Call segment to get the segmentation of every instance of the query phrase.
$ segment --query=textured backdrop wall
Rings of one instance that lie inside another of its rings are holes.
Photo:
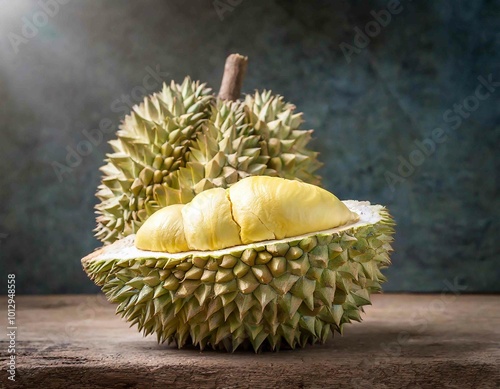
[[[80,258],[100,244],[93,236],[95,195],[103,159],[110,148],[106,142],[115,136],[108,126],[116,127],[131,105],[160,87],[161,81],[181,80],[188,74],[218,90],[226,56],[234,51],[250,56],[244,90],[273,89],[305,113],[305,126],[316,130],[313,146],[322,153],[324,185],[341,198],[364,199],[388,205],[398,222],[393,265],[388,271],[387,291],[440,291],[450,283],[467,291],[500,291],[500,257],[498,237],[500,214],[499,188],[500,92],[500,5],[498,1],[350,1],[152,1],[0,1],[0,127],[1,131],[0,152],[0,245],[2,274],[16,272],[19,293],[65,293],[97,291],[81,269]],[[82,149],[81,141],[101,124],[107,129],[89,150]],[[72,155],[79,145],[82,157]],[[54,170],[55,162],[67,168]]]

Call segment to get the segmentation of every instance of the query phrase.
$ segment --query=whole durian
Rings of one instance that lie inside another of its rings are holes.
[[[208,347],[233,351],[240,346],[251,347],[256,351],[266,348],[276,350],[283,346],[294,347],[317,342],[325,342],[335,331],[342,332],[343,325],[353,320],[358,321],[364,305],[370,304],[370,294],[380,291],[380,285],[385,279],[380,270],[389,264],[393,227],[392,219],[384,207],[366,202],[343,201],[318,186],[281,178],[256,176],[244,178],[227,189],[213,188],[198,194],[190,203],[173,205],[163,208],[146,221],[137,233],[98,250],[81,260],[85,270],[112,302],[117,303],[117,312],[148,335],[155,332],[159,342],[175,342],[179,348],[190,343],[202,349]]]
[[[242,100],[230,101],[217,98],[206,85],[187,77],[181,84],[164,85],[162,91],[145,98],[124,120],[117,134],[117,139],[109,142],[114,152],[107,155],[107,164],[101,168],[104,175],[96,196],[102,201],[96,207],[98,215],[97,219],[96,238],[107,244],[136,232],[146,219],[158,210],[172,204],[189,202],[196,195],[205,190],[216,187],[225,188],[247,176],[264,175],[296,179],[315,184],[320,184],[320,178],[313,173],[320,167],[316,153],[307,148],[313,130],[301,130],[302,113],[296,113],[293,105],[285,102],[281,96],[273,95],[270,91],[256,92]]]

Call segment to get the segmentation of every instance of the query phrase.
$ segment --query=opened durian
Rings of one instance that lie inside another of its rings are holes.
[[[266,175],[297,179],[318,185],[321,179],[313,173],[322,165],[317,160],[317,154],[306,147],[311,138],[312,130],[301,130],[302,113],[294,113],[295,106],[285,102],[281,96],[273,95],[268,91],[247,95],[244,100],[229,101],[216,98],[203,83],[186,78],[182,84],[164,85],[162,91],[145,98],[143,103],[133,107],[132,113],[125,118],[117,134],[118,138],[110,142],[114,152],[107,155],[108,164],[101,168],[104,175],[97,196],[101,202],[96,207],[98,216],[97,220],[96,237],[106,244],[136,232],[143,222],[157,210],[172,204],[189,202],[197,194],[207,189],[218,187],[225,188],[247,176]]]
[[[384,206],[356,201],[342,201],[319,187],[320,178],[313,173],[320,167],[316,153],[307,148],[312,131],[301,130],[302,114],[294,112],[295,107],[266,91],[238,100],[247,58],[234,54],[228,57],[219,97],[215,97],[205,85],[186,78],[182,84],[164,85],[162,91],[144,99],[123,122],[116,140],[110,142],[115,153],[109,154],[98,196],[96,236],[106,245],[82,259],[83,268],[111,301],[118,304],[116,312],[147,334],[156,333],[158,342],[174,342],[180,347],[189,344],[233,351],[239,347],[251,347],[255,350],[302,346],[308,343],[325,342],[334,331],[342,332],[344,324],[359,319],[364,305],[370,304],[370,294],[378,291],[385,278],[379,270],[389,265],[394,222]]]
[[[173,205],[163,208],[146,221],[137,233],[96,251],[82,260],[85,269],[91,278],[103,289],[110,301],[119,304],[116,311],[146,334],[156,333],[159,342],[176,342],[179,348],[188,343],[203,349],[208,346],[233,351],[240,346],[252,346],[256,352],[264,347],[275,350],[284,345],[294,347],[317,342],[325,342],[333,331],[341,332],[344,324],[354,320],[359,321],[363,305],[370,304],[370,294],[380,290],[380,283],[385,279],[379,270],[388,265],[393,222],[385,207],[357,201],[341,202],[332,194],[314,185],[280,178],[262,176],[245,178],[226,189],[216,188],[202,192],[186,205]]]

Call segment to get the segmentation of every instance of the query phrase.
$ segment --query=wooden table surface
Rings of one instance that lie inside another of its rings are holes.
[[[363,322],[346,326],[344,336],[337,335],[324,345],[310,346],[304,349],[256,354],[248,352],[228,353],[190,349],[181,350],[165,345],[158,345],[154,336],[144,338],[114,313],[115,306],[107,302],[102,295],[56,296],[21,296],[16,298],[17,340],[17,370],[15,383],[6,379],[7,339],[2,337],[0,357],[2,364],[1,387],[48,388],[458,388],[500,388],[500,295],[456,295],[449,292],[441,295],[412,295],[390,294],[373,296],[373,306],[367,307]]]

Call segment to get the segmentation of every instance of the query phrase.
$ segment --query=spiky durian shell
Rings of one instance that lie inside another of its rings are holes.
[[[193,252],[177,254],[137,251],[133,245],[133,235],[93,253],[82,260],[84,268],[96,284],[100,285],[110,301],[118,304],[116,312],[138,327],[145,335],[156,333],[159,342],[175,342],[179,348],[190,342],[200,348],[210,347],[232,351],[239,347],[252,347],[256,352],[264,347],[276,350],[283,346],[294,347],[317,342],[325,342],[334,331],[341,332],[345,323],[359,320],[364,305],[370,304],[370,294],[381,290],[380,285],[386,279],[379,270],[390,264],[390,254],[394,222],[385,208],[351,200],[347,206],[360,214],[363,220],[352,226],[280,241],[270,241],[211,252]]]
[[[320,184],[320,178],[313,173],[322,165],[316,160],[317,154],[306,147],[311,138],[312,130],[301,130],[302,113],[294,113],[295,107],[269,91],[247,95],[244,101],[222,101],[216,98],[204,84],[186,78],[180,86],[172,82],[170,86],[164,85],[162,91],[146,98],[126,116],[117,134],[117,139],[109,142],[114,152],[108,155],[107,164],[100,169],[104,175],[96,196],[102,201],[96,207],[98,216],[97,220],[96,237],[106,244],[136,232],[145,220],[158,209],[176,203],[187,203],[197,194],[204,190],[215,187],[226,187],[249,175],[269,175],[301,180],[314,184]]]

